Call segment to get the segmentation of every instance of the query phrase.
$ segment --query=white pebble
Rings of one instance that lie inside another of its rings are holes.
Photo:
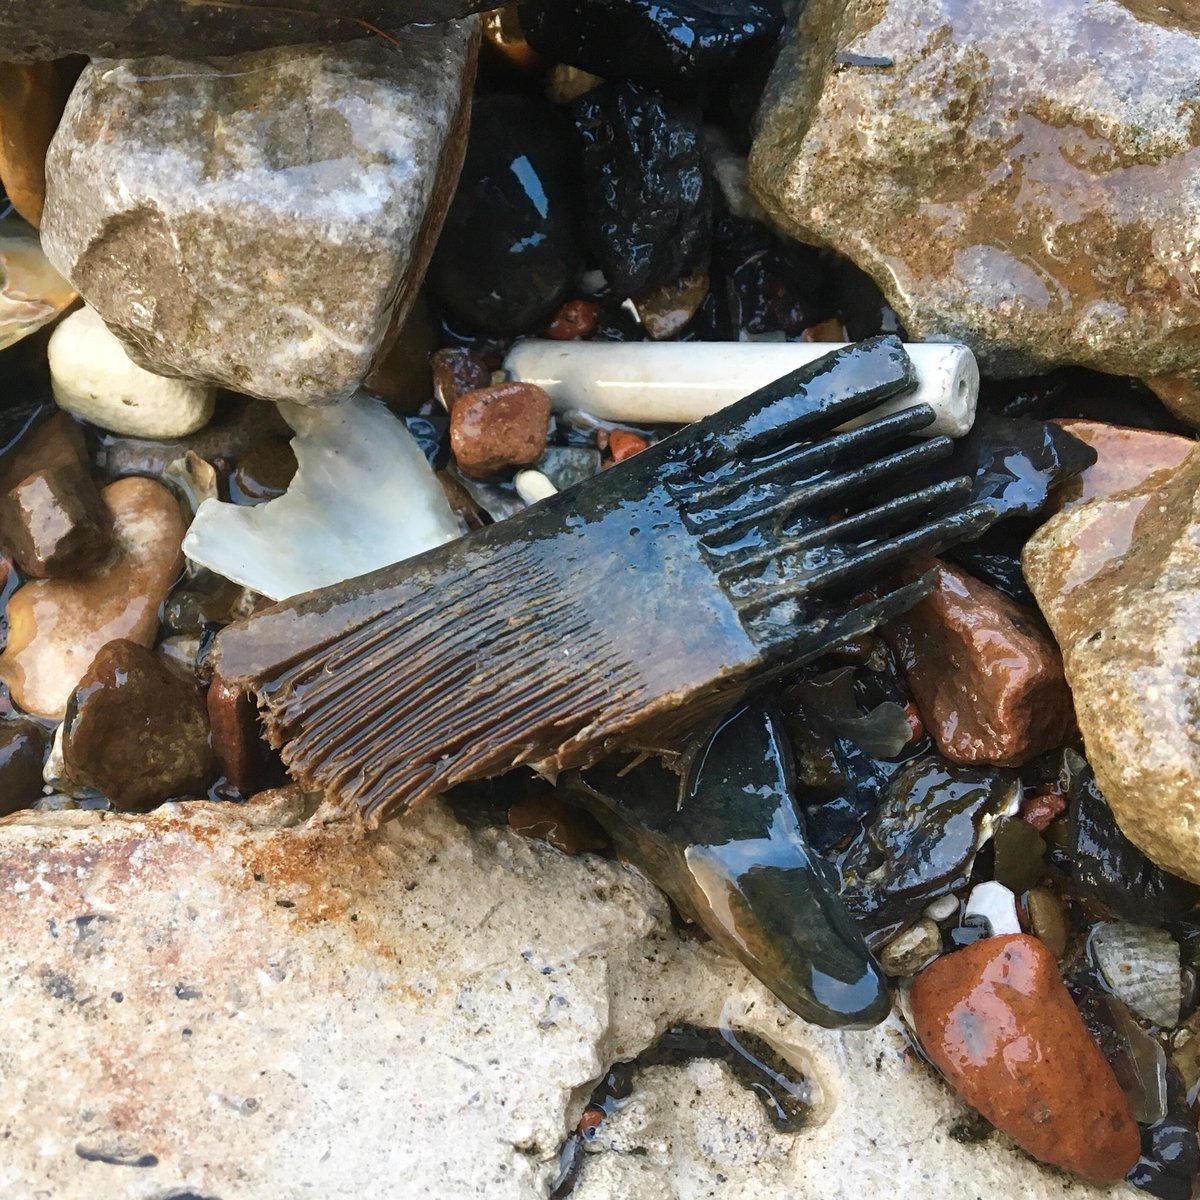
[[[540,471],[532,469],[526,469],[516,473],[513,480],[517,493],[526,504],[533,504],[557,494],[558,490],[550,479]]]
[[[948,920],[957,914],[959,903],[957,897],[952,894],[940,897],[929,904],[924,911],[925,916],[938,923]]]
[[[61,408],[106,430],[126,435],[153,438],[182,437],[203,427],[212,416],[216,389],[194,382],[157,376],[135,364],[95,310],[87,306],[64,318],[49,340],[48,353],[54,397]]]
[[[1022,932],[1017,912],[1015,897],[1012,891],[997,881],[987,881],[973,888],[968,898],[964,917],[985,917],[994,937],[1009,934],[1018,934]]]

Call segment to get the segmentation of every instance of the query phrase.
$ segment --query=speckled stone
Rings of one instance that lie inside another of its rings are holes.
[[[377,37],[339,47],[285,48],[220,60],[138,59],[93,62],[80,77],[49,151],[42,233],[46,254],[94,307],[140,366],[158,375],[178,376],[270,399],[320,405],[348,397],[382,355],[412,301],[460,166],[477,38],[474,21],[405,30],[397,46]]]
[[[1156,377],[1200,369],[1200,270],[1194,249],[1200,234],[1200,98],[1200,26],[1182,3],[1165,10],[1147,0],[1010,0],[1000,5],[944,0],[812,0],[797,22],[768,88],[750,161],[750,187],[773,219],[792,235],[843,251],[879,283],[912,339],[950,338],[970,344],[986,373],[1022,373],[1053,363],[1076,363],[1116,374]],[[1187,412],[1186,386],[1174,406]]]
[[[1038,1159],[1073,1172],[1096,1184],[1119,1181],[1139,1158],[1139,1132],[1113,1071],[1089,1034],[1062,981],[1054,955],[1039,939],[1025,934],[985,938],[940,958],[915,977],[910,998],[915,1030],[926,1053],[959,1093],[990,1121]]]
[[[1021,557],[1025,577],[1060,646],[1089,763],[1123,833],[1155,863],[1173,873],[1200,884],[1200,752],[1194,715],[1200,710],[1200,451],[1198,447],[1173,473],[1152,475],[1143,487],[1096,499],[1053,517],[1030,538]]]

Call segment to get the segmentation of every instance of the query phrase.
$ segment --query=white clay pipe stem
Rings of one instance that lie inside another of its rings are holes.
[[[554,411],[580,410],[604,420],[648,424],[684,424],[702,419],[788,373],[840,347],[846,343],[762,342],[569,342],[529,339],[515,343],[503,365],[515,380],[537,384],[549,394]],[[936,411],[936,421],[921,433],[925,436],[963,436],[974,422],[979,383],[979,371],[971,349],[956,343],[914,343],[903,346],[913,363],[919,380],[916,390],[887,401],[855,424],[926,402]]]

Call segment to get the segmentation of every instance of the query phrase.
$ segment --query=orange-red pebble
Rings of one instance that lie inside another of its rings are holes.
[[[588,338],[594,333],[597,324],[599,308],[595,303],[584,300],[572,300],[564,304],[558,311],[546,329],[546,337],[557,340],[572,340]]]
[[[1062,981],[1054,955],[1039,939],[1025,934],[986,938],[939,958],[915,977],[910,997],[915,1031],[927,1055],[962,1097],[1033,1156],[1101,1185],[1124,1178],[1139,1157],[1139,1131],[1111,1067],[1089,1034]]]
[[[636,434],[618,429],[610,431],[608,439],[608,447],[614,462],[620,462],[646,449],[648,445],[647,440]]]

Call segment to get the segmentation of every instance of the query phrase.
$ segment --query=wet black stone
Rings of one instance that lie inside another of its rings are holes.
[[[891,1002],[882,974],[833,889],[833,871],[810,849],[792,799],[793,772],[790,752],[780,719],[772,708],[756,702],[731,712],[716,729],[683,749],[684,761],[691,764],[683,780],[654,759],[637,766],[609,761],[566,779],[570,794],[594,814],[612,838],[617,851],[667,892],[677,906],[745,965],[786,1004],[804,1018],[826,1026],[868,1026],[884,1019]]]
[[[833,288],[838,315],[846,329],[849,340],[854,341],[884,333],[894,333],[908,341],[907,334],[894,311],[886,301],[878,287],[870,277],[847,259],[837,258],[832,265]]]
[[[567,63],[609,79],[628,80],[670,94],[705,94],[715,84],[758,66],[768,55],[784,23],[780,0],[536,0],[520,7],[520,19],[529,43],[549,60]]]
[[[630,83],[595,87],[571,105],[583,150],[584,227],[591,250],[615,293],[627,297],[657,284],[673,282],[703,260],[708,248],[711,229],[711,190],[699,112],[646,92]]]
[[[1184,1114],[1172,1114],[1142,1130],[1142,1155],[1126,1178],[1132,1185],[1164,1200],[1191,1200],[1193,1179],[1200,1171],[1200,1149],[1195,1122]]]
[[[736,338],[739,332],[754,334],[777,332],[793,335],[833,314],[833,298],[825,257],[816,248],[781,238],[757,222],[726,215],[714,223],[710,267],[710,294],[727,290],[728,315],[725,329],[713,322],[713,339]]]
[[[574,204],[574,167],[569,127],[559,112],[545,103],[518,96],[493,94],[476,98],[469,141],[460,180],[427,275],[428,286],[435,300],[453,316],[483,332],[498,334],[535,332],[565,298],[581,270]]]
[[[1063,756],[1064,793],[1069,797],[1068,820],[1068,842],[1065,858],[1073,891],[1098,903],[1116,916],[1141,924],[1154,926],[1182,918],[1200,895],[1200,888],[1169,874],[1149,861],[1119,830],[1108,805],[1096,783],[1090,767],[1076,752],[1066,751]]]
[[[872,942],[884,939],[931,900],[966,885],[974,862],[979,834],[985,820],[993,820],[1019,796],[1017,773],[1007,769],[958,766],[931,755],[910,761],[893,777],[883,804],[868,828],[852,844],[842,860],[843,897],[852,914],[872,930]]]
[[[965,474],[973,480],[972,499],[988,503],[1002,517],[1033,517],[1043,509],[1053,488],[1096,462],[1096,451],[1055,424],[1027,417],[1005,417],[980,412],[970,433],[956,443],[954,452],[939,468],[935,476],[942,480]]]
[[[945,557],[963,567],[971,574],[1033,611],[1037,611],[1037,604],[1025,581],[1020,561],[1021,550],[1032,531],[1031,522],[1017,519],[998,523],[976,541],[955,547],[946,552]]]

